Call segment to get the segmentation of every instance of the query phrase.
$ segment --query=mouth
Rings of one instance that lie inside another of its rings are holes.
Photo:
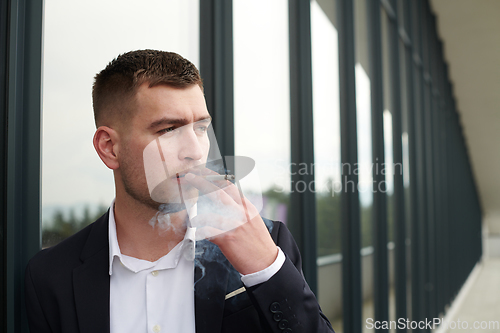
[[[197,175],[201,175],[201,170],[193,169],[189,169],[181,172],[179,172],[170,177],[171,179],[176,180],[183,180],[185,176],[187,173],[191,173]]]
[[[182,186],[188,185],[188,183],[185,179],[185,175],[189,172],[184,172],[182,173],[177,173],[170,177],[170,180],[178,186]],[[180,187],[179,188],[180,191]]]

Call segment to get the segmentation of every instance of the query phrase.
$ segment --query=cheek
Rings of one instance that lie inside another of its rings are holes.
[[[207,160],[210,148],[210,142],[207,137],[207,140],[206,140],[201,144],[203,152],[204,157],[204,161],[206,161]]]
[[[121,151],[121,160],[126,161],[125,163],[127,163],[129,168],[136,171],[143,170],[145,166],[144,164],[145,160],[144,161],[145,156],[144,156],[146,149],[147,145],[143,144],[137,140],[131,139],[123,147]]]
[[[207,153],[210,148],[210,140],[207,138],[204,143],[204,146]]]

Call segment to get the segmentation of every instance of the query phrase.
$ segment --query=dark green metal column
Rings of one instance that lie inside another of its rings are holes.
[[[419,233],[419,221],[421,212],[419,208],[419,202],[418,198],[419,192],[417,166],[418,168],[417,153],[417,132],[416,119],[417,97],[415,79],[415,74],[413,56],[415,40],[413,33],[414,16],[411,9],[412,3],[404,1],[402,10],[404,17],[404,29],[409,40],[405,45],[405,67],[407,83],[408,109],[408,135],[409,153],[410,203],[409,222],[410,226],[411,254],[411,313],[409,315],[413,321],[420,317],[420,310],[421,289],[419,263],[420,244]]]
[[[41,248],[40,183],[41,169],[41,96],[43,1],[13,0],[2,2],[1,10],[2,24],[1,32],[2,52],[2,70],[0,79],[2,83],[1,100],[1,138],[2,151],[1,169],[1,185],[4,208],[1,212],[2,240],[2,315],[3,319],[1,323],[2,329],[7,332],[28,332],[24,303],[24,273],[27,262]]]
[[[443,278],[445,282],[444,293],[445,306],[450,305],[452,296],[451,291],[451,283],[452,279],[451,266],[451,252],[450,231],[452,227],[450,210],[452,206],[451,204],[450,181],[450,174],[449,170],[452,168],[450,154],[451,149],[450,136],[450,130],[451,122],[449,90],[448,77],[448,69],[447,64],[443,63],[444,76],[443,83],[444,117],[444,151],[443,153],[445,162],[443,166],[444,170],[443,177],[444,186],[443,190],[444,200],[444,224],[443,228],[444,236],[443,242],[444,252],[444,274]]]
[[[444,278],[446,274],[444,270],[446,264],[445,259],[446,250],[445,245],[445,210],[446,200],[444,192],[445,184],[445,172],[444,165],[446,164],[445,155],[445,128],[444,124],[445,110],[443,79],[444,69],[441,50],[441,44],[437,35],[435,18],[432,14],[432,24],[434,31],[432,38],[433,54],[434,59],[433,63],[435,83],[433,88],[435,97],[437,121],[436,134],[437,139],[436,160],[436,167],[437,211],[437,221],[436,243],[437,253],[436,278],[437,286],[436,290],[437,302],[437,313],[440,314],[444,313],[445,306],[446,302],[445,297],[446,282]]]
[[[385,175],[380,172],[378,166],[372,171],[373,181],[373,203],[372,207],[373,235],[373,298],[374,320],[380,322],[389,321],[389,286],[387,245],[388,241],[387,220],[387,194],[383,191],[378,191],[386,183]],[[382,60],[381,2],[377,0],[366,0],[368,24],[368,48],[370,71],[371,120],[372,140],[372,163],[376,165],[385,161],[384,142],[384,124],[383,120],[384,102]],[[376,332],[387,332],[387,329],[377,329]]]
[[[396,173],[396,165],[403,165],[402,129],[401,100],[400,59],[399,48],[398,18],[395,14],[391,19],[389,25],[389,43],[391,83],[392,113],[392,137],[394,173],[393,182],[394,186],[393,201],[394,234],[395,246],[395,271],[394,284],[396,303],[396,318],[407,318],[406,303],[407,302],[406,291],[407,276],[406,271],[406,243],[405,196],[403,180],[402,168]],[[392,9],[394,13],[398,13],[396,1],[392,1]],[[398,328],[398,332],[406,332],[405,329]]]
[[[452,149],[450,133],[451,121],[451,87],[448,80],[448,66],[444,63],[444,78],[443,87],[445,106],[444,110],[445,114],[444,116],[445,145],[445,152],[444,150],[445,161],[444,170],[445,168],[444,179],[445,184],[444,187],[445,205],[444,210],[445,210],[444,231],[445,235],[444,240],[445,262],[444,272],[444,279],[446,282],[444,291],[445,295],[446,305],[450,305],[453,296],[451,282],[453,280],[451,259],[453,254],[451,251],[451,231],[453,227],[451,211],[452,207],[451,194],[451,174],[450,170],[454,167],[451,163],[451,149]]]
[[[450,171],[451,175],[451,198],[455,207],[451,210],[453,227],[450,231],[450,234],[452,246],[452,252],[451,250],[453,267],[452,272],[453,276],[452,285],[452,290],[453,298],[456,297],[461,286],[461,273],[460,269],[461,265],[461,261],[462,249],[460,245],[461,241],[460,236],[460,213],[456,206],[460,204],[459,202],[460,186],[459,161],[458,130],[459,124],[457,111],[453,102],[451,110],[451,124],[452,158],[451,162],[455,167]]]
[[[232,0],[200,0],[200,72],[204,82],[204,91],[208,109],[213,118],[213,124],[219,147],[222,156],[234,155],[234,136],[233,65]],[[226,166],[231,170],[231,166]]]
[[[358,178],[357,174],[349,171],[357,165],[356,95],[355,84],[354,18],[352,0],[337,0],[337,15],[339,43],[339,84],[340,106],[341,138],[342,187],[341,206],[342,268],[343,323],[344,333],[361,333],[362,316],[361,281],[360,240],[360,218],[359,195],[357,190]]]
[[[430,75],[430,28],[429,11],[427,1],[422,1],[422,14],[421,18],[422,38],[422,55],[423,69],[424,115],[425,120],[424,125],[425,130],[426,178],[426,190],[427,210],[426,231],[427,243],[426,264],[427,268],[426,285],[425,291],[428,297],[426,305],[427,311],[426,318],[434,318],[436,313],[435,302],[435,291],[436,287],[435,280],[435,225],[436,221],[435,216],[435,176],[433,167],[434,138],[433,128],[434,120],[434,110],[432,100],[432,79]]]
[[[8,57],[8,40],[9,22],[8,18],[9,8],[7,1],[1,1],[0,4],[0,106],[1,110],[0,121],[0,186],[0,242],[0,266],[2,269],[2,274],[0,274],[0,300],[2,300],[0,315],[0,330],[6,332],[7,314],[6,294],[7,290],[5,269],[6,271],[6,259],[5,261],[7,235],[6,231],[7,227],[6,218],[6,199],[8,195],[5,189],[7,179],[6,150],[7,136],[7,100],[8,92],[7,88],[8,84],[8,65],[7,61]]]
[[[289,37],[290,59],[290,96],[291,128],[291,156],[292,166],[298,167],[304,163],[310,166],[314,166],[314,157],[312,105],[312,75],[311,42],[310,0],[289,0]],[[310,187],[312,191],[305,191],[301,193],[297,191],[292,191],[291,196],[289,227],[300,249],[303,259],[303,266],[304,274],[311,289],[316,293],[317,287],[316,205],[314,188]],[[301,182],[308,184],[314,184],[314,169],[306,174],[302,174],[296,170],[291,170],[292,174],[291,180],[293,185]]]
[[[418,277],[419,305],[418,309],[414,309],[415,320],[422,320],[427,317],[427,295],[426,291],[427,271],[427,246],[426,223],[428,215],[427,206],[427,197],[425,140],[426,134],[424,120],[424,110],[425,106],[423,89],[424,85],[423,80],[422,51],[422,35],[420,26],[422,14],[421,5],[421,1],[416,0],[411,2],[413,15],[413,54],[415,86],[415,103],[416,149],[417,163],[416,167],[417,179],[416,183],[418,195],[418,238]]]
[[[439,84],[439,74],[437,66],[436,49],[436,34],[434,17],[430,11],[428,3],[426,1],[427,31],[427,68],[429,80],[428,86],[431,117],[431,126],[429,129],[432,136],[431,143],[432,147],[430,164],[430,168],[432,175],[433,220],[433,224],[430,227],[431,232],[432,248],[431,257],[433,261],[431,264],[432,277],[431,275],[433,307],[432,318],[438,317],[440,310],[440,286],[439,279],[441,250],[440,248],[441,244],[439,234],[440,230],[441,218],[440,210],[441,206],[441,198],[439,194],[440,188],[439,165],[441,164],[439,151],[441,142],[440,135],[440,129]]]

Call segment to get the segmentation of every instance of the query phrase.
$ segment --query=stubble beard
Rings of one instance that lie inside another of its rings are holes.
[[[130,163],[130,159],[122,159],[120,162],[120,172],[123,185],[125,191],[128,195],[141,204],[158,212],[166,214],[178,212],[186,209],[185,204],[181,202],[180,193],[174,190],[172,191],[176,193],[168,202],[158,202],[152,199],[148,187],[145,176],[145,172],[143,167],[137,166],[139,164]],[[126,148],[123,156],[131,156]],[[182,191],[179,187],[179,192],[183,192]]]

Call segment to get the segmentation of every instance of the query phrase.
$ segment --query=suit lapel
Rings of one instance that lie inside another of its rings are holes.
[[[194,279],[195,297],[195,311],[196,333],[206,333],[221,332],[225,298],[229,272],[228,262],[217,246],[206,240],[196,242],[195,269]]]
[[[82,252],[81,258],[84,263],[73,270],[73,279],[75,303],[80,331],[82,333],[105,332],[109,332],[110,328],[109,297],[110,291],[109,280],[109,256],[108,233],[108,214],[106,214],[95,222]]]

